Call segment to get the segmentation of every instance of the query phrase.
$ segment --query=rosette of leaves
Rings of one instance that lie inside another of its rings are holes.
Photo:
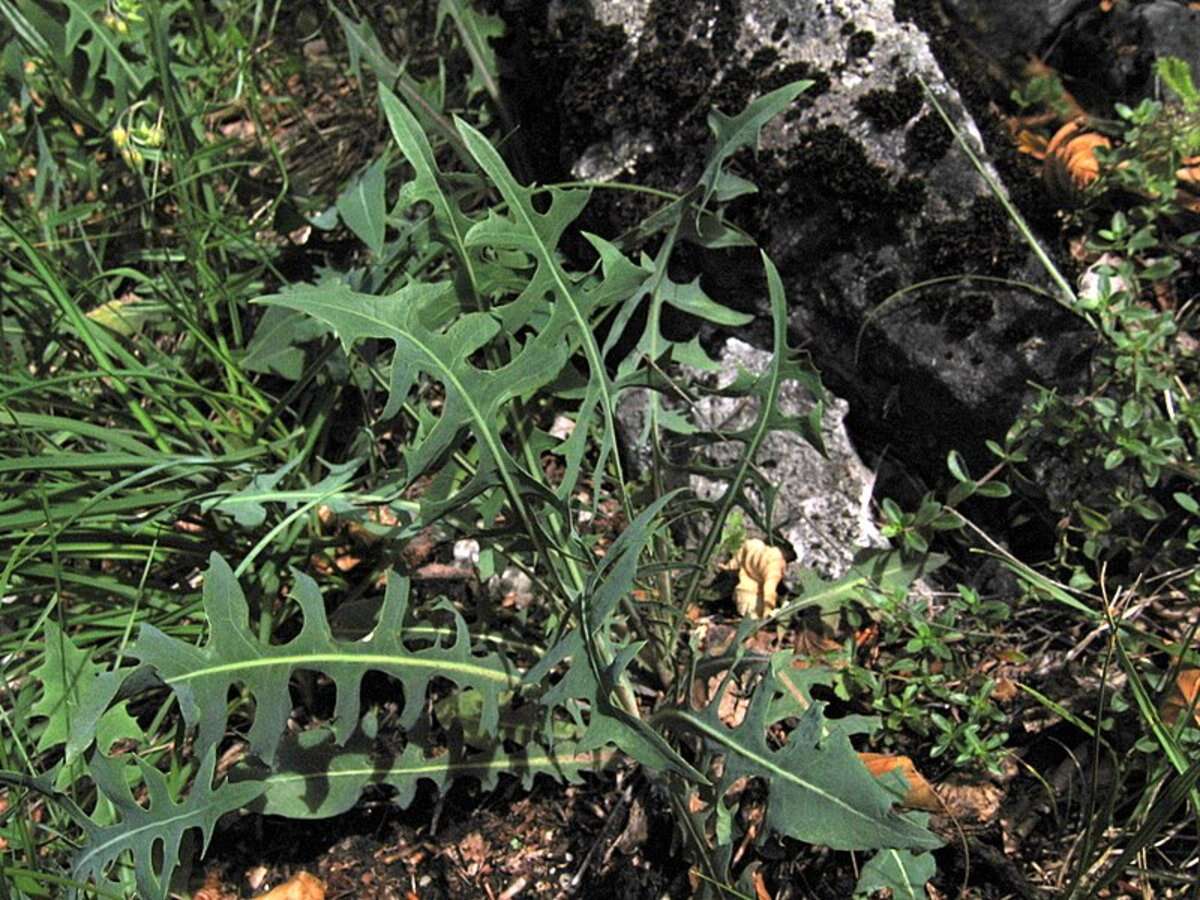
[[[650,711],[639,702],[634,684],[670,680],[690,667],[682,607],[639,610],[634,590],[676,570],[690,571],[686,594],[698,593],[726,518],[736,508],[760,516],[747,492],[769,497],[772,488],[753,465],[761,440],[774,428],[798,429],[819,445],[816,419],[794,420],[780,414],[777,393],[784,378],[804,380],[819,398],[820,381],[787,347],[784,289],[774,266],[762,255],[776,355],[767,371],[721,390],[757,400],[755,421],[736,435],[689,433],[657,398],[680,391],[675,361],[703,353],[665,338],[659,322],[667,304],[723,325],[745,321],[692,286],[675,285],[667,275],[672,249],[686,240],[708,248],[747,240],[720,216],[720,203],[754,189],[723,166],[806,86],[799,82],[771,92],[734,117],[712,116],[715,147],[699,184],[650,217],[629,242],[658,242],[653,258],[587,233],[597,263],[586,270],[572,265],[560,245],[589,200],[588,189],[522,186],[484,135],[462,121],[453,125],[472,172],[448,172],[416,113],[383,86],[380,101],[403,161],[397,204],[386,215],[379,247],[395,234],[420,260],[348,282],[294,286],[261,302],[310,317],[335,334],[364,385],[374,380],[387,390],[379,421],[400,437],[398,466],[386,477],[396,496],[420,485],[405,534],[439,522],[481,542],[481,569],[515,563],[533,576],[547,650],[527,672],[500,642],[486,640],[496,612],[483,607],[471,625],[447,603],[413,610],[407,581],[393,574],[368,634],[354,641],[333,634],[316,582],[295,572],[290,596],[303,616],[299,633],[279,644],[251,624],[249,606],[228,564],[214,555],[204,580],[205,641],[195,646],[145,625],[126,654],[139,666],[89,676],[105,696],[82,705],[94,723],[114,703],[156,687],[177,701],[185,736],[170,761],[183,775],[170,786],[145,758],[113,775],[114,761],[94,748],[84,761],[100,796],[75,867],[77,878],[101,880],[121,855],[131,852],[139,896],[163,897],[185,833],[197,828],[206,842],[221,812],[241,806],[300,817],[332,815],[353,805],[367,785],[389,785],[403,804],[423,777],[441,788],[463,775],[491,783],[499,772],[573,779],[619,752],[643,766],[681,801],[698,792],[707,800],[707,815],[681,814],[680,825],[714,886],[730,884],[734,831],[725,797],[738,777],[763,779],[771,794],[767,826],[778,834],[840,848],[928,849],[938,842],[915,821],[892,810],[895,797],[864,768],[850,745],[851,727],[826,723],[821,705],[787,687],[777,663],[763,664],[746,719],[730,728],[717,715],[719,696],[698,712],[668,690]],[[652,391],[648,439],[661,446],[666,431],[687,435],[693,447],[732,440],[741,449],[734,463],[706,473],[725,482],[725,493],[705,505],[655,479],[647,500],[629,486],[617,450],[616,408],[623,390]],[[292,680],[313,673],[333,689],[336,703],[325,725],[289,736]],[[400,699],[389,750],[376,743],[374,717],[362,714],[361,685],[368,672],[390,677]],[[614,497],[629,524],[598,554],[596,537],[581,528],[582,492]],[[667,535],[669,517],[700,509],[712,522],[712,536],[686,560]],[[611,316],[616,332],[644,321],[629,353],[610,370],[596,335]],[[222,781],[213,764],[234,731],[245,732],[246,758]],[[425,711],[435,685],[449,753],[439,755]],[[575,426],[566,438],[552,437],[542,421],[547,409],[569,415]],[[126,785],[132,771],[146,787],[151,803],[137,804]],[[805,588],[815,604],[831,587],[816,583]],[[804,598],[775,613],[778,622],[805,605]],[[428,612],[450,619],[448,629],[423,619]],[[744,663],[736,655],[725,662],[731,675]],[[235,727],[228,699],[240,694]]]

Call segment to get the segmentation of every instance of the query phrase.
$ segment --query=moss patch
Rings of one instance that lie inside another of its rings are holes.
[[[953,142],[953,135],[936,111],[929,111],[918,119],[910,128],[905,137],[905,163],[914,168],[927,168],[933,166],[943,158]]]
[[[769,206],[753,198],[736,205],[732,215],[762,243],[769,246],[774,229],[782,222],[801,227],[805,252],[786,262],[790,267],[812,268],[832,253],[852,250],[864,236],[875,235],[886,241],[898,239],[898,229],[902,220],[919,212],[925,203],[925,185],[917,178],[899,178],[870,160],[861,144],[842,129],[830,126],[799,134],[796,143],[785,149],[764,150],[755,156],[744,152],[735,157],[736,162],[759,186],[761,194],[774,198]]]
[[[900,127],[917,115],[923,104],[923,91],[918,81],[909,75],[898,81],[895,90],[878,89],[870,91],[857,101],[856,108],[865,115],[878,130],[887,131]]]
[[[573,160],[591,144],[609,140],[616,131],[647,132],[657,139],[670,135],[670,144],[691,149],[687,167],[668,183],[651,173],[638,173],[657,187],[671,187],[695,172],[709,137],[705,119],[713,87],[723,64],[733,55],[742,17],[739,0],[651,0],[637,47],[628,46],[622,28],[599,25],[582,12],[572,17],[570,29],[560,24],[562,38],[555,47],[553,36],[543,37],[547,57],[536,60],[528,76],[541,87],[541,109],[529,108],[522,119],[538,117],[548,103],[546,88],[561,85],[556,105],[562,119],[561,141],[563,162]],[[742,106],[754,88],[754,77],[733,77],[721,100]],[[753,60],[754,67],[768,68],[773,61],[767,53]]]
[[[929,37],[931,48],[943,72],[957,90],[980,130],[984,143],[1012,198],[1033,227],[1045,234],[1058,235],[1059,229],[1056,208],[1044,191],[1039,177],[1029,169],[1014,146],[1004,123],[993,107],[993,96],[976,58],[964,50],[964,44],[948,23],[938,0],[895,0],[894,7],[896,21],[914,23]],[[1057,262],[1071,270],[1070,260],[1063,255]]]
[[[927,238],[920,255],[923,265],[918,273],[918,280],[958,274],[983,274],[1003,278],[1026,257],[1025,246],[1012,235],[1009,219],[1000,203],[991,196],[977,197],[965,217],[933,224],[926,232]]]
[[[809,80],[813,82],[812,86],[799,97],[793,108],[800,109],[811,104],[812,100],[828,91],[831,86],[831,80],[828,74],[816,67],[801,61],[797,61],[782,66],[763,75],[760,86],[763,93],[771,91],[797,80]]]

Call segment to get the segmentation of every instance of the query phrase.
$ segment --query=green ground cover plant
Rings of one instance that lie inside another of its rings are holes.
[[[1082,642],[1064,649],[1097,679],[1100,690],[1079,704],[1026,689],[1029,696],[1086,736],[1077,764],[1080,778],[1094,787],[1080,791],[1078,802],[1057,798],[1046,784],[1052,807],[1077,834],[1054,887],[1065,897],[1096,896],[1121,878],[1133,877],[1148,890],[1176,891],[1175,873],[1195,859],[1195,842],[1176,838],[1197,807],[1200,763],[1195,754],[1195,689],[1186,687],[1196,665],[1194,599],[1198,583],[1197,448],[1195,308],[1197,221],[1189,167],[1198,148],[1200,100],[1185,62],[1166,56],[1156,66],[1167,97],[1116,108],[1117,118],[1109,127],[1117,147],[1099,151],[1100,174],[1067,222],[1091,262],[1077,293],[1044,253],[1050,279],[1063,288],[1066,305],[1094,327],[1097,339],[1086,382],[1076,396],[1041,388],[1001,442],[988,442],[998,464],[992,472],[1055,517],[1056,550],[1051,560],[1020,560],[973,527],[982,549],[1005,563],[1024,589],[1016,608],[1050,622],[1080,623],[1091,630]],[[1008,211],[1031,243],[1034,238],[1011,206]],[[972,483],[951,464],[958,486]]]
[[[1200,762],[1195,755],[1194,692],[1183,694],[1184,713],[1165,725],[1165,701],[1197,663],[1193,616],[1176,623],[1140,611],[1193,608],[1200,581],[1196,451],[1199,438],[1195,295],[1197,228],[1194,201],[1182,174],[1200,146],[1200,98],[1184,61],[1166,56],[1155,69],[1165,89],[1163,99],[1146,99],[1133,108],[1118,104],[1118,147],[1101,155],[1102,167],[1092,201],[1077,215],[1096,263],[1075,301],[1076,310],[1094,324],[1099,342],[1085,396],[1067,398],[1045,390],[1013,428],[997,455],[1019,454],[1025,481],[1059,485],[1049,495],[1051,509],[1061,516],[1055,585],[1041,578],[1023,577],[1032,599],[1067,603],[1106,630],[1102,657],[1116,685],[1098,698],[1089,730],[1093,738],[1092,772],[1112,765],[1118,787],[1107,804],[1093,797],[1084,810],[1081,846],[1064,886],[1064,896],[1094,896],[1132,868],[1146,883],[1172,890],[1171,871],[1192,856],[1194,848],[1169,840],[1185,804],[1195,813]],[[1132,719],[1135,756],[1125,756]]]

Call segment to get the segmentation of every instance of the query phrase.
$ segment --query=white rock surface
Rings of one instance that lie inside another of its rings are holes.
[[[825,410],[822,431],[828,459],[810,446],[798,432],[774,432],[766,438],[757,459],[758,466],[779,489],[774,521],[796,553],[796,561],[788,568],[791,575],[799,567],[813,568],[825,576],[836,577],[846,572],[856,552],[867,546],[888,546],[874,522],[870,507],[875,475],[860,461],[843,424],[849,404],[830,395]],[[708,396],[696,405],[696,424],[705,429],[736,431],[752,425],[757,414],[758,401]],[[714,386],[725,387],[734,381],[740,369],[760,374],[770,362],[770,354],[732,337],[725,342]],[[786,381],[781,388],[781,411],[788,416],[807,416],[813,405],[807,390],[798,382]],[[691,488],[706,500],[721,496],[725,485],[692,475]],[[741,445],[732,442],[713,448],[714,462],[729,465],[739,456]]]

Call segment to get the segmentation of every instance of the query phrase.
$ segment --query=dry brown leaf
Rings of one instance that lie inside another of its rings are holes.
[[[939,784],[937,794],[942,803],[944,812],[962,823],[985,824],[995,819],[999,813],[1005,792],[998,786],[987,782],[952,782]]]
[[[1060,201],[1074,204],[1080,200],[1080,192],[1099,177],[1100,164],[1095,154],[1097,148],[1111,148],[1111,143],[1107,137],[1099,133],[1084,131],[1081,121],[1075,120],[1061,127],[1050,140],[1046,147],[1042,176],[1047,189]]]
[[[302,871],[286,882],[260,896],[256,900],[325,900],[325,886],[322,881],[309,873]]]
[[[1027,129],[1014,126],[1015,133],[1014,140],[1018,152],[1029,155],[1038,160],[1043,160],[1046,154],[1047,140],[1042,134]]]
[[[736,607],[740,615],[761,618],[768,614],[776,608],[778,586],[783,577],[786,565],[782,551],[778,548],[767,546],[761,539],[753,538],[747,540],[726,566],[726,570],[737,570],[739,579],[734,598]]]
[[[1019,693],[1017,682],[1003,676],[995,680],[995,687],[992,693],[993,699],[1002,704],[1006,704],[1012,701]]]
[[[490,844],[480,831],[471,831],[458,844],[458,850],[464,862],[468,864],[468,871],[473,874],[479,871],[487,860],[491,852]]]
[[[1183,159],[1183,166],[1175,173],[1179,183],[1179,189],[1176,193],[1176,201],[1184,208],[1194,213],[1200,213],[1200,155]]]
[[[1196,187],[1200,187],[1200,156],[1194,156],[1183,159],[1181,168],[1177,170],[1176,175],[1179,180],[1187,182]]]
[[[260,889],[266,881],[269,874],[269,869],[263,865],[257,865],[248,869],[245,873],[245,878],[246,882],[252,891]]]
[[[857,754],[873,777],[878,778],[888,772],[897,771],[903,776],[908,786],[901,804],[910,808],[936,812],[943,811],[943,803],[927,780],[918,772],[910,757],[865,752]]]
[[[1178,673],[1170,689],[1160,704],[1159,713],[1161,719],[1167,726],[1175,726],[1181,714],[1186,714],[1190,710],[1194,720],[1200,726],[1200,699],[1196,696],[1200,688],[1200,669],[1182,669]]]
[[[723,723],[731,728],[736,728],[743,720],[751,702],[735,678],[731,683],[726,686],[720,697],[718,705],[718,716]],[[724,674],[710,676],[706,681],[700,678],[693,680],[692,701],[696,708],[704,708],[708,706],[724,681]]]
[[[236,900],[236,893],[230,894],[223,890],[221,873],[218,868],[206,871],[202,887],[192,894],[192,900]]]

